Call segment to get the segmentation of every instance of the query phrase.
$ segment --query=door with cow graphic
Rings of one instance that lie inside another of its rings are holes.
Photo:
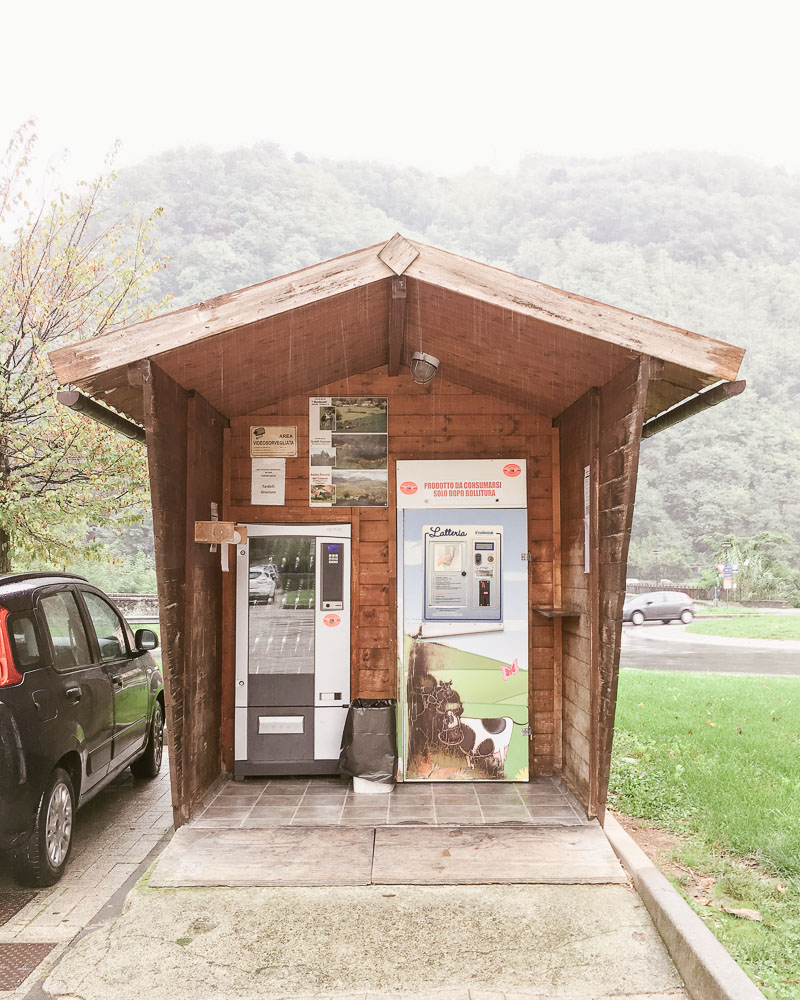
[[[406,510],[398,511],[398,563],[403,577],[399,583],[399,698],[402,777],[409,781],[528,781],[529,736],[528,656],[527,513],[522,509]]]

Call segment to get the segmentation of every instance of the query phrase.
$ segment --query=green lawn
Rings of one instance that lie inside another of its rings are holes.
[[[696,621],[687,627],[686,631],[692,633],[728,637],[788,640],[789,639],[800,640],[800,615],[763,615],[752,618],[735,618],[706,621]]]
[[[800,996],[800,679],[739,677],[628,670],[621,673],[609,801],[618,813],[641,818],[676,835],[673,849],[664,869],[738,961],[771,999],[786,1000]],[[722,907],[757,909],[764,922],[755,922],[724,913]]]

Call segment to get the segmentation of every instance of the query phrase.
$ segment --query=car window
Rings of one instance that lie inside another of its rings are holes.
[[[28,615],[18,615],[8,621],[8,625],[15,662],[20,671],[40,664],[41,658],[39,643],[33,619]]]
[[[75,597],[70,591],[61,591],[56,593],[49,594],[41,598],[40,605],[48,627],[53,648],[54,658],[53,665],[60,670],[86,665],[92,662],[92,658],[88,640]]]
[[[96,633],[102,661],[117,659],[128,652],[124,625],[119,615],[104,599],[93,592],[81,591]]]

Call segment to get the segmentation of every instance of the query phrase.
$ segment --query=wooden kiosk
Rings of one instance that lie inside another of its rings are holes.
[[[396,462],[524,458],[527,473],[529,760],[530,775],[561,774],[591,816],[604,815],[614,719],[626,567],[641,438],[742,390],[736,379],[744,351],[735,347],[396,236],[386,242],[51,353],[57,380],[89,397],[86,412],[103,420],[109,406],[145,429],[151,483],[175,825],[185,823],[219,773],[233,769],[235,726],[235,572],[221,572],[220,554],[195,541],[196,523],[219,519],[219,538],[242,524],[348,524],[353,551],[350,595],[350,697],[395,697],[398,684]],[[388,506],[311,506],[309,499],[309,397],[358,397],[388,399]],[[287,458],[283,505],[252,504],[250,431],[254,424],[297,427],[297,457]],[[441,367],[427,385],[412,381],[409,366],[414,351],[436,356]]]

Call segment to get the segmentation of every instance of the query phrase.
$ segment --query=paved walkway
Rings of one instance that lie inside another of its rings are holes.
[[[116,1000],[122,995],[140,1000],[193,1000],[214,996],[215,1000],[296,1000],[388,1000],[517,1000],[547,997],[562,1000],[631,1000],[688,1000],[682,983],[638,895],[626,885],[381,886],[314,888],[155,889],[140,885],[130,893],[125,910],[116,920],[84,936],[64,957],[44,984],[47,999]]]
[[[0,998],[24,996],[29,984],[56,961],[70,941],[89,924],[116,892],[130,878],[172,825],[172,814],[167,759],[161,773],[154,781],[136,780],[127,769],[78,812],[73,852],[65,875],[54,887],[38,890],[24,890],[13,881],[4,860],[0,855],[0,984],[11,982],[26,970],[32,974],[11,991],[0,989]]]

